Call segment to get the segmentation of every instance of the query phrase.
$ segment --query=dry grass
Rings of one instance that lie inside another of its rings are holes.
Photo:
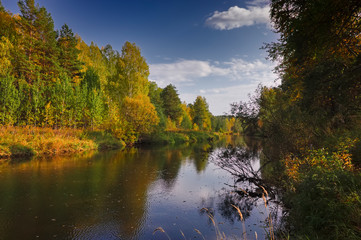
[[[33,127],[28,126],[24,127],[0,126],[0,157],[4,158],[8,157],[25,156],[45,154],[57,154],[75,152],[79,152],[98,148],[98,145],[93,140],[84,138],[84,134],[82,130],[72,129],[67,128],[57,129]]]

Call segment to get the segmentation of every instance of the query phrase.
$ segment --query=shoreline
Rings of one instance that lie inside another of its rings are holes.
[[[58,129],[35,127],[28,126],[24,127],[0,126],[0,159],[18,158],[45,155],[56,155],[78,153],[91,150],[120,149],[126,146],[122,140],[117,139],[108,133],[101,131],[91,131],[78,129],[64,128]]]
[[[100,130],[95,131],[69,128],[51,129],[53,128],[27,126],[23,127],[4,126],[0,126],[0,159],[7,159],[24,158],[36,156],[51,156],[78,153],[95,150],[109,150],[122,149],[128,146],[132,146],[131,144],[127,144],[123,141],[104,131]],[[222,134],[199,131],[193,131],[177,130],[175,131],[166,131],[158,132],[145,136],[137,143],[132,145],[142,146],[140,145],[166,145],[202,142],[212,142],[218,140]]]

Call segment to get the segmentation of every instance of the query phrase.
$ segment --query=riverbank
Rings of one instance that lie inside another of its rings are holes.
[[[27,157],[38,155],[54,155],[70,153],[82,152],[91,150],[120,149],[126,146],[126,143],[110,134],[103,131],[91,131],[79,129],[66,128],[56,129],[25,126],[27,127],[0,126],[0,158]],[[190,131],[179,130],[177,131],[165,131],[157,132],[146,136],[137,144],[152,144],[156,145],[163,144],[176,144],[202,142],[210,142],[218,140],[220,138],[219,134],[207,132],[188,130]]]
[[[152,144],[156,145],[165,144],[177,144],[203,142],[212,142],[220,139],[220,134],[218,133],[209,132],[205,131],[185,130],[174,130],[170,131],[161,131],[151,134],[144,136],[141,140],[141,144]]]
[[[87,151],[91,150],[112,149],[116,149],[124,147],[126,145],[122,141],[117,139],[108,133],[97,131],[89,131],[77,129],[65,128],[58,129],[34,127],[23,127],[0,126],[0,158],[21,157],[25,157],[37,155],[52,155]]]

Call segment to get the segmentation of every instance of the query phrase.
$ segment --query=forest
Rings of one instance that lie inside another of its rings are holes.
[[[185,132],[189,131],[214,132],[239,132],[241,127],[240,122],[230,117],[214,117],[210,112],[205,97],[198,96],[192,104],[181,103],[175,85],[168,85],[163,89],[148,80],[149,67],[139,48],[135,43],[125,42],[118,53],[110,44],[100,48],[93,42],[88,45],[65,24],[58,30],[54,30],[54,23],[50,13],[44,7],[40,7],[34,0],[18,1],[20,14],[13,14],[6,10],[0,2],[0,91],[0,125],[4,126],[2,138],[8,140],[9,145],[14,145],[14,141],[5,132],[15,132],[24,136],[21,126],[38,132],[47,129],[49,134],[54,136],[52,130],[59,131],[55,135],[63,135],[61,129],[66,129],[67,135],[71,129],[83,130],[74,138],[80,138],[83,131],[99,131],[116,141],[129,145],[142,141],[173,141],[176,137],[187,141],[189,137]],[[3,155],[10,151],[3,148]],[[173,133],[183,129],[183,133]]]
[[[263,134],[265,142],[271,143],[273,150],[267,154],[281,159],[281,169],[286,173],[281,180],[285,189],[284,203],[289,211],[287,219],[289,234],[281,234],[281,238],[302,239],[361,239],[361,176],[360,172],[361,156],[361,47],[361,1],[323,0],[311,1],[289,0],[272,0],[270,13],[273,26],[279,35],[278,42],[265,44],[264,48],[268,51],[270,59],[279,64],[276,69],[281,81],[280,86],[271,88],[260,86],[249,102],[241,102],[232,106],[232,113],[248,122],[248,131]]]

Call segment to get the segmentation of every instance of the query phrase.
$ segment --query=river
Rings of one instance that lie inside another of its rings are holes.
[[[230,239],[257,239],[265,239],[274,230],[282,214],[282,208],[278,203],[277,194],[271,193],[274,187],[260,188],[263,178],[268,178],[272,174],[268,172],[271,167],[259,168],[264,165],[258,145],[239,139],[227,139],[215,144],[198,144],[178,146],[152,146],[115,151],[87,153],[74,156],[58,156],[50,158],[37,158],[30,160],[8,161],[0,165],[0,239],[111,239],[145,239],[220,239],[223,234]],[[239,207],[244,218],[243,222],[237,210],[233,205]],[[237,149],[226,147],[231,145]]]

